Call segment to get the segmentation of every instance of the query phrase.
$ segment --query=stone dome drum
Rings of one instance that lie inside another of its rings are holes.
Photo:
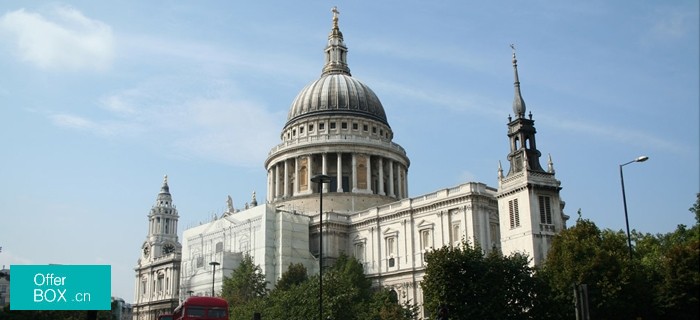
[[[297,96],[293,102],[289,111],[287,122],[289,124],[299,119],[311,116],[317,116],[326,113],[336,115],[347,115],[368,118],[388,125],[386,114],[378,97],[367,85],[345,73],[325,74],[305,87]]]

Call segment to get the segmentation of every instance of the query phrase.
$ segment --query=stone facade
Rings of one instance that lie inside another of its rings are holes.
[[[301,263],[311,272],[318,272],[318,266],[309,250],[309,217],[279,210],[270,204],[264,204],[241,211],[227,211],[218,219],[184,231],[183,236],[183,248],[180,287],[180,301],[192,295],[210,296],[213,288],[216,295],[220,294],[224,274],[228,276],[242,262],[243,255],[248,254],[254,259],[254,263],[260,266],[269,283],[273,285],[291,263]],[[209,263],[218,262],[216,269]]]

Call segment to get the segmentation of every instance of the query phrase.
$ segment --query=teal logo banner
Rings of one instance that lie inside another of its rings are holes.
[[[15,310],[111,310],[111,266],[107,265],[11,265],[10,298],[10,309]]]

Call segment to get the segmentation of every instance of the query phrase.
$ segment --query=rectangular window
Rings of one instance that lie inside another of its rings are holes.
[[[352,126],[353,130],[358,130],[358,125],[357,123],[353,123]]]
[[[336,124],[335,122],[331,122],[330,125],[330,129],[336,129]]]
[[[141,285],[141,289],[142,289],[141,291],[144,296],[146,293],[146,284],[147,284],[146,280],[142,280]]]
[[[372,127],[372,133],[375,134],[377,133],[377,128],[376,127]]]
[[[295,137],[296,135],[296,129],[293,129],[292,132],[292,136]]]
[[[519,215],[518,200],[519,199],[514,199],[509,201],[509,207],[510,227],[511,229],[515,228],[520,227]]]
[[[299,133],[302,134],[303,134],[304,130],[304,128],[305,127],[301,126],[299,128]]]
[[[420,231],[421,239],[421,245],[424,250],[428,250],[432,248],[431,234],[430,229],[425,229],[427,230],[422,230]]]
[[[391,256],[395,255],[396,238],[394,237],[390,237],[386,239],[386,241],[387,249],[386,247],[387,252],[387,256]]]
[[[460,244],[461,240],[460,226],[459,222],[455,222],[457,223],[453,223],[452,228],[452,241],[455,246],[457,246]]]
[[[347,129],[348,127],[347,122],[342,122],[341,125],[341,129]]]
[[[552,224],[552,217],[551,208],[550,197],[546,196],[539,196],[539,206],[541,223],[544,224]]]
[[[363,125],[363,131],[367,132],[368,130],[368,125],[364,124],[366,125]]]
[[[202,256],[198,256],[200,257],[197,257],[197,268],[202,268],[204,265],[204,260]]]
[[[386,241],[387,263],[390,268],[395,266],[395,261],[396,261],[394,257],[396,250],[396,237],[389,237],[385,239],[387,240]]]
[[[356,243],[354,247],[354,255],[356,259],[360,262],[364,262],[364,258],[365,248],[364,243]]]
[[[308,127],[309,127],[309,131],[312,132],[314,129],[314,125],[313,124],[309,124]]]
[[[319,131],[321,131],[325,130],[325,123],[319,123]]]

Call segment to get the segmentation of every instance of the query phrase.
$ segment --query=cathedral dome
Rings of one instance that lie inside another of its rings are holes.
[[[378,121],[388,125],[387,118],[383,107],[377,96],[367,85],[345,73],[326,73],[305,87],[297,96],[291,106],[288,116],[288,124],[303,117],[320,115],[327,113],[335,115],[346,115],[363,117]]]
[[[377,121],[388,126],[387,118],[383,107],[377,96],[367,85],[352,77],[347,62],[347,48],[344,43],[343,36],[338,26],[338,12],[334,7],[333,27],[328,37],[328,44],[325,50],[325,63],[320,78],[310,83],[297,95],[290,108],[286,126],[293,124],[297,120],[318,115],[349,116],[355,116]]]

